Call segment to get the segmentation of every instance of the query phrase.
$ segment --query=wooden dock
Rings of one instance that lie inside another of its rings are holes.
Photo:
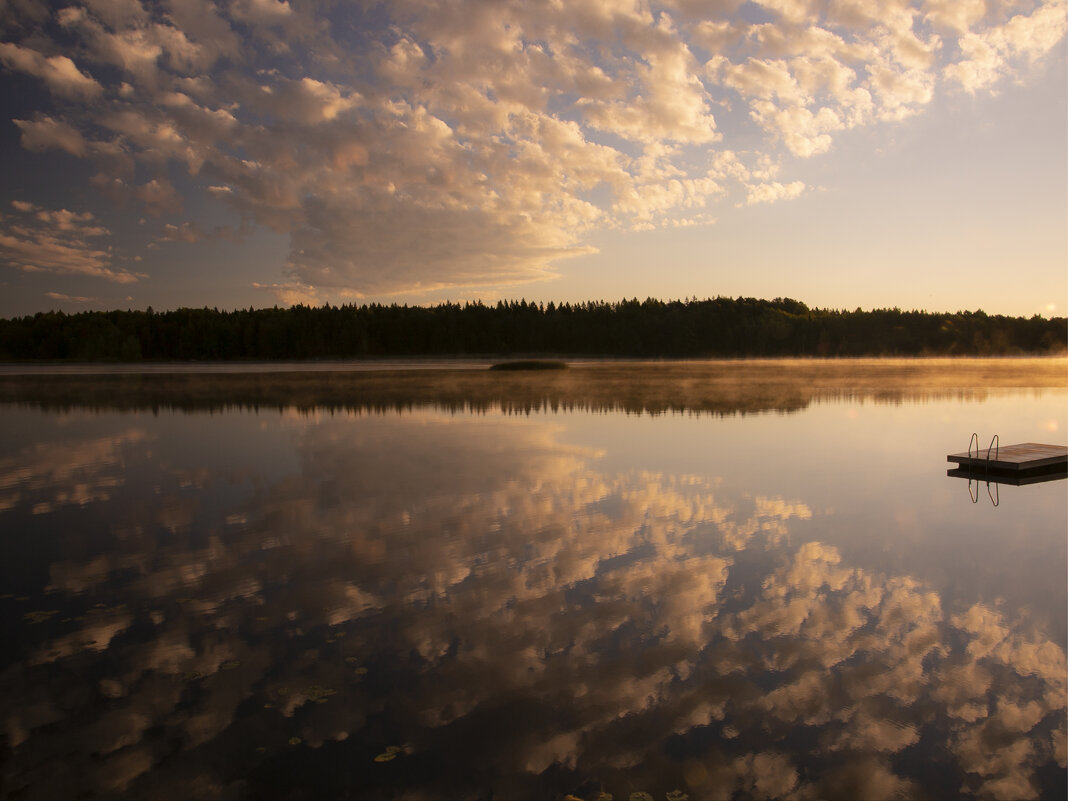
[[[988,471],[978,468],[960,467],[947,470],[947,476],[986,482],[990,484],[997,484],[1021,486],[1060,480],[1068,478],[1068,466],[1056,466],[1027,471],[1020,471],[1013,473]]]
[[[974,449],[969,452],[947,455],[947,461],[955,463],[974,474],[983,471],[1021,475],[1035,471],[1047,472],[1054,471],[1059,467],[1068,469],[1068,446],[1053,445],[1036,443],[1023,443],[999,447]]]

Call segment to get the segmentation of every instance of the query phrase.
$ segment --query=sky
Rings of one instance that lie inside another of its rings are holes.
[[[625,298],[792,297],[819,308],[888,308],[1063,316],[1068,305],[1068,2],[1064,0],[670,0],[644,3],[625,0],[391,0],[217,0],[0,0],[0,317],[59,310],[392,303],[619,300]]]

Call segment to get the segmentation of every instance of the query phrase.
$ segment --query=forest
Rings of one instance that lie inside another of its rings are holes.
[[[812,308],[795,299],[715,298],[547,304],[514,301],[416,306],[382,304],[225,310],[185,308],[161,312],[151,310],[51,312],[0,320],[0,361],[166,361],[347,359],[405,357],[557,355],[592,357],[679,358],[1051,355],[1068,351],[1068,326],[1064,317],[1012,317],[975,312],[938,313],[889,309],[844,311]]]

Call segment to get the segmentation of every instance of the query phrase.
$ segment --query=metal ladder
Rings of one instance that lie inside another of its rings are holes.
[[[994,451],[994,459],[998,459],[1000,441],[999,435],[995,433],[986,452],[986,469],[988,474],[992,448]],[[986,484],[988,495],[994,507],[999,506],[1000,496],[997,482],[994,482],[994,493],[991,492],[991,482],[987,479]],[[968,447],[968,456],[972,457],[972,443],[975,443],[975,457],[980,458],[981,450],[977,433],[973,432]],[[979,480],[975,478],[975,493],[971,492],[973,479],[969,477],[968,484],[969,494],[973,503],[977,503],[979,496]]]

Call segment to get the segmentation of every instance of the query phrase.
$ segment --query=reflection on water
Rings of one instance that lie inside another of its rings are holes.
[[[458,412],[500,410],[516,413],[566,410],[660,414],[670,412],[722,415],[771,411],[796,412],[815,402],[862,398],[887,403],[920,402],[942,398],[978,400],[1020,388],[1064,388],[1067,362],[1062,358],[981,359],[762,360],[686,362],[578,362],[565,371],[503,372],[473,369],[473,365],[435,369],[424,363],[416,369],[370,370],[348,367],[340,373],[288,364],[261,365],[255,373],[245,364],[211,366],[212,373],[199,372],[208,365],[157,365],[146,374],[102,365],[99,373],[72,372],[74,366],[51,368],[15,365],[0,366],[0,401],[19,401],[58,411],[68,408],[218,410],[237,408],[268,409],[327,409],[368,412],[402,411],[427,405]]]
[[[1,619],[8,648],[0,659],[4,797],[393,797],[598,798],[720,798],[1065,797],[1064,485],[1015,488],[1015,508],[976,510],[936,454],[932,473],[941,483],[918,483],[902,495],[869,490],[909,463],[886,444],[869,478],[851,476],[834,461],[852,447],[831,435],[854,408],[840,401],[788,418],[771,415],[713,420],[680,416],[640,421],[620,415],[463,413],[427,408],[401,414],[230,411],[222,414],[52,412],[8,406],[0,448]],[[887,412],[848,436],[870,450],[892,419],[918,437],[923,414],[952,415],[982,404],[953,401]],[[1059,419],[1065,393],[1009,398],[1017,415]],[[809,436],[834,443],[822,464],[836,486],[796,468]],[[971,544],[996,569],[974,569],[944,521],[965,514]],[[1014,529],[1007,512],[1026,515],[1027,532]],[[754,463],[735,445],[740,441],[759,453]]]

